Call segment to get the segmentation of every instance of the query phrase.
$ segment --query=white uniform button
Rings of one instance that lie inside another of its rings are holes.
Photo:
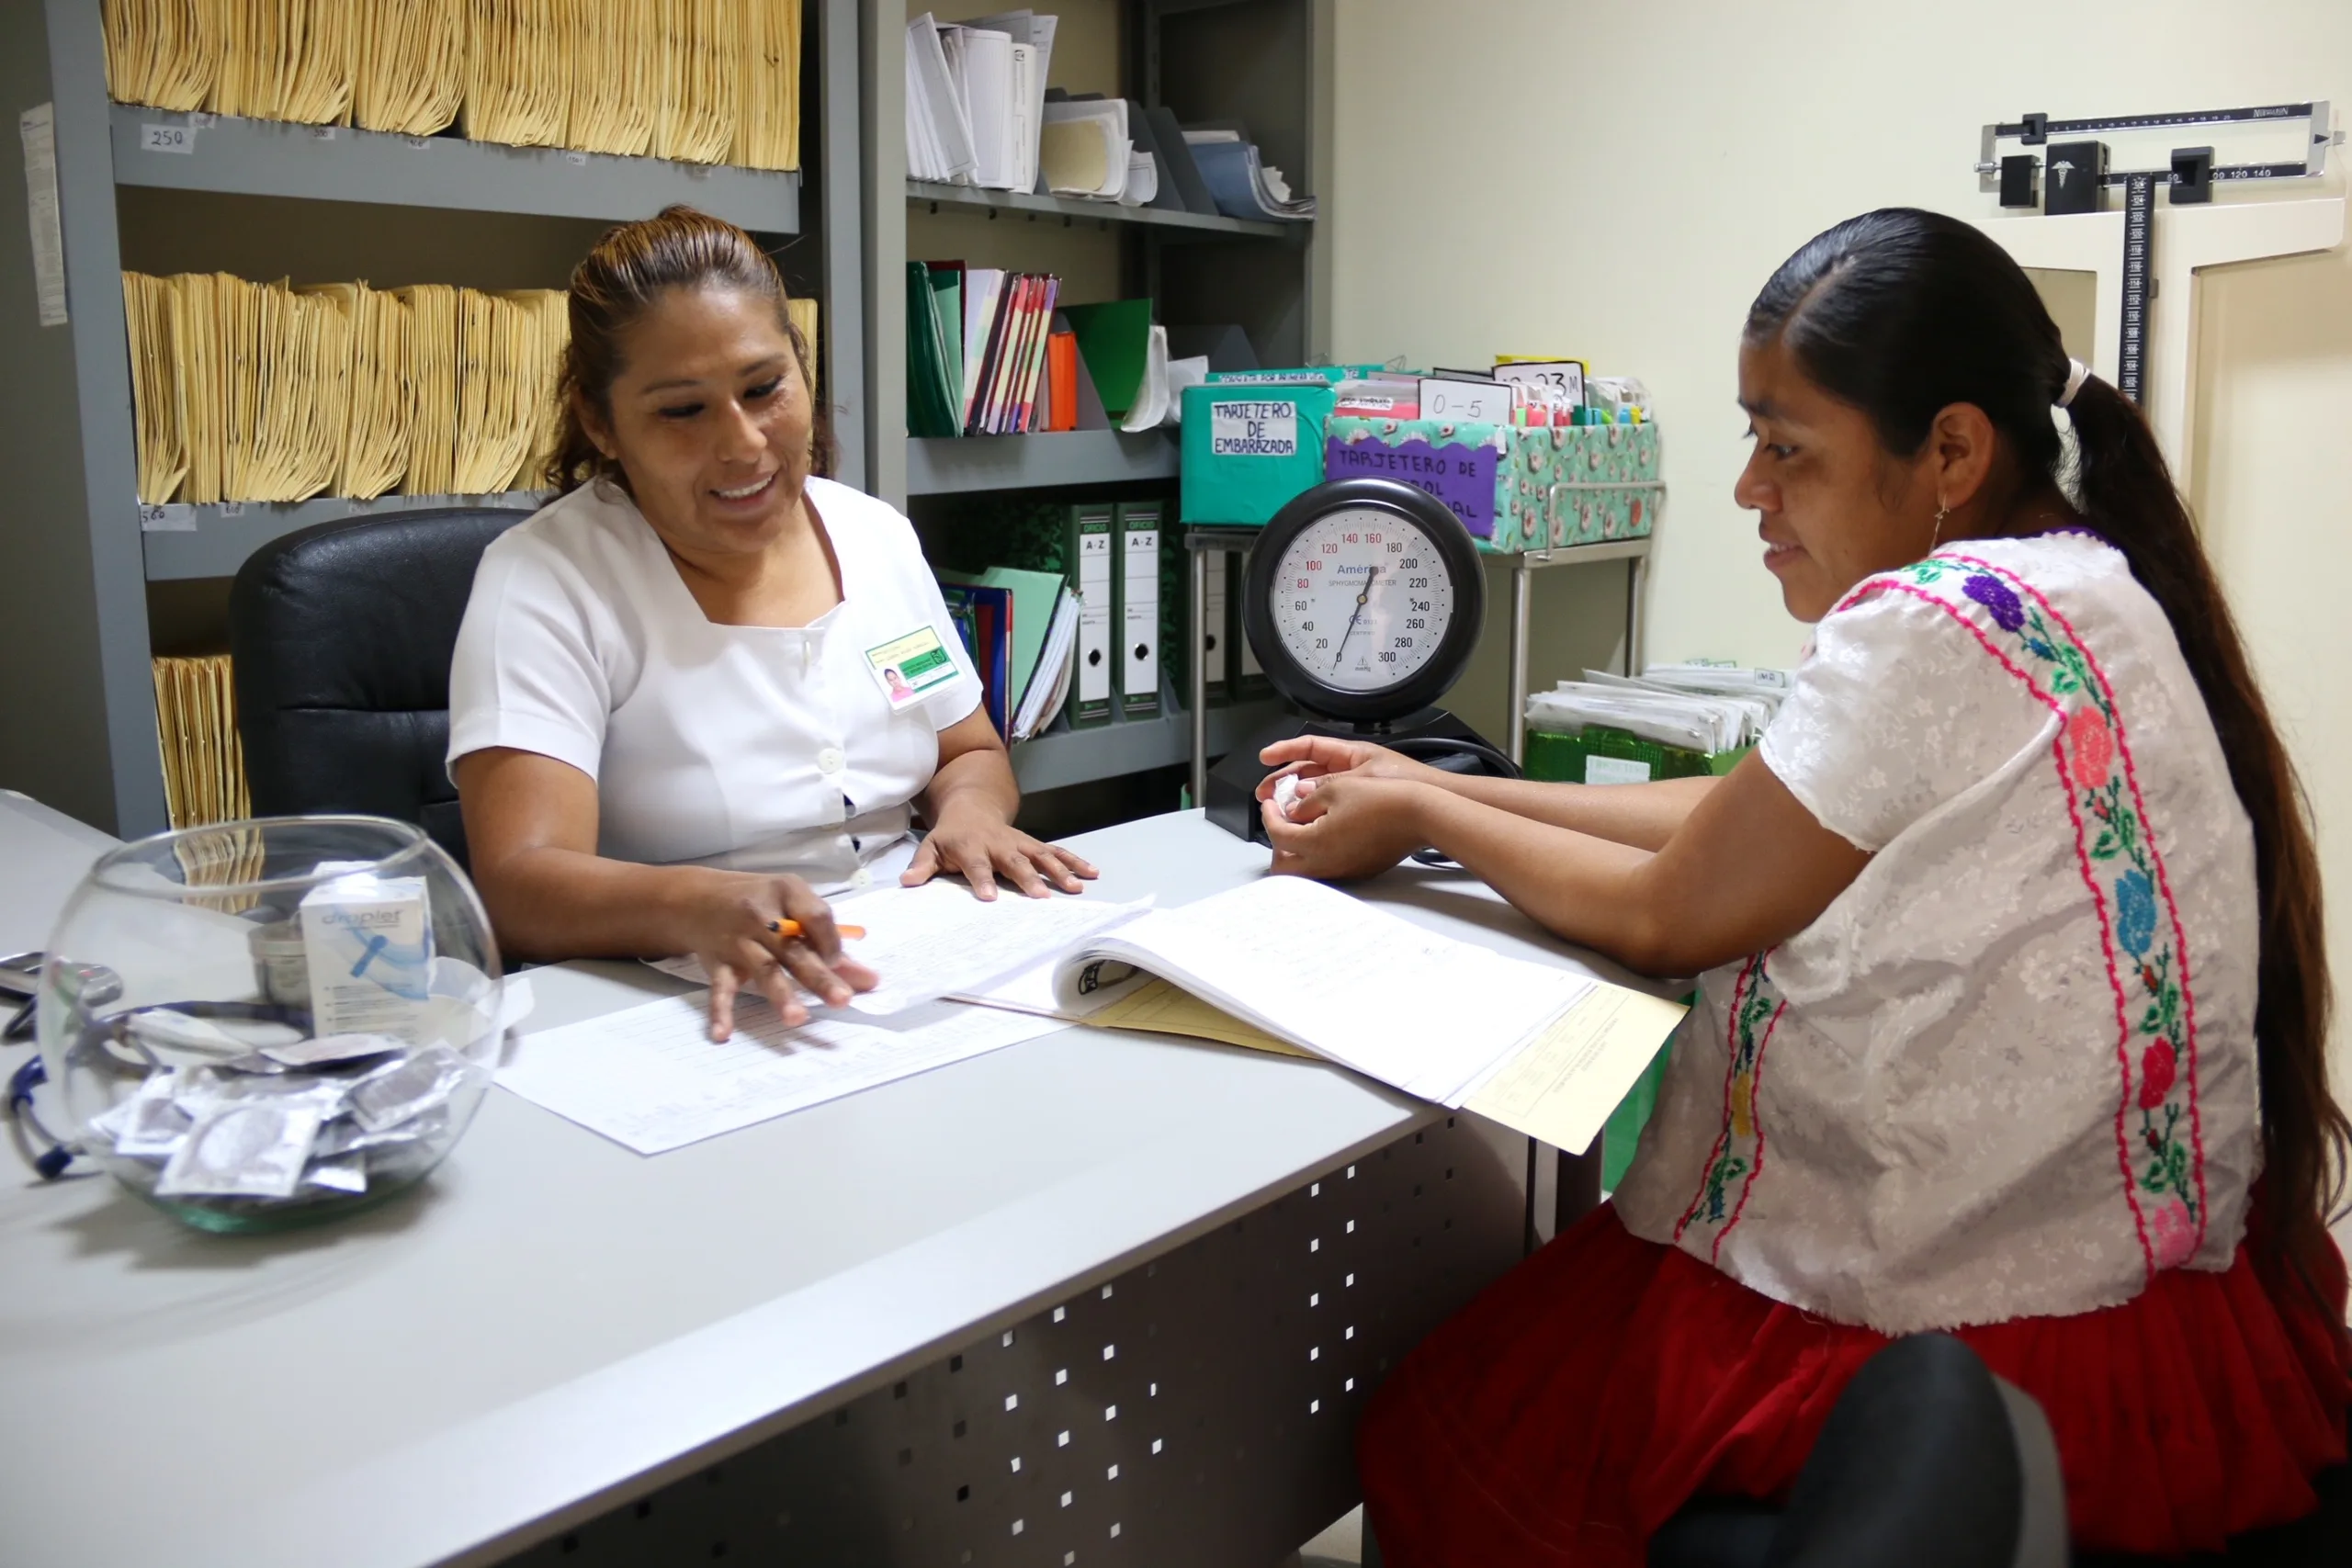
[[[820,750],[817,756],[817,765],[822,774],[838,774],[844,769],[846,759],[844,751],[836,747],[828,747]]]
[[[872,877],[870,871],[861,866],[850,878],[850,886],[855,888],[863,889],[871,885]]]

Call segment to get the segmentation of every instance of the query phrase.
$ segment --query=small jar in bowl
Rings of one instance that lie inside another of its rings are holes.
[[[426,1176],[461,1138],[484,1095],[503,1039],[503,970],[485,913],[463,871],[417,827],[386,818],[354,816],[269,818],[186,829],[126,843],[99,859],[67,902],[49,947],[37,1011],[41,1054],[84,1150],[133,1192],[189,1224],[211,1231],[264,1231],[315,1222],[380,1202]]]

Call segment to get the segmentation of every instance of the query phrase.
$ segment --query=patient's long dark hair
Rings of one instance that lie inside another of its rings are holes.
[[[2287,1258],[2308,1279],[2331,1245],[2326,1218],[2342,1194],[2350,1123],[2329,1090],[2325,1055],[2332,1001],[2319,878],[2305,796],[2252,671],[2231,611],[2161,452],[2139,410],[2109,383],[2090,377],[2071,401],[2080,509],[2088,525],[2117,547],[2168,618],[2221,740],[2236,794],[2253,822],[2259,897],[2259,987],[2256,1016],[2266,1167],[2253,1235],[2271,1258]],[[1964,402],[1983,410],[2012,457],[2019,493],[2061,492],[2062,439],[2051,414],[2071,372],[2059,331],[2021,267],[1979,228],[1947,216],[1894,208],[1856,217],[1812,239],[1778,270],[1752,305],[1746,329],[1749,342],[1781,341],[1815,384],[1869,416],[1889,455],[1916,457],[1941,409]]]

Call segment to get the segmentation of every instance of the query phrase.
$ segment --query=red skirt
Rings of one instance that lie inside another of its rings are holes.
[[[1385,1558],[1397,1568],[1487,1568],[1496,1563],[1639,1568],[1651,1533],[1696,1495],[1778,1499],[1790,1487],[1845,1382],[1887,1338],[1870,1330],[1825,1322],[1757,1293],[1688,1254],[1632,1236],[1606,1205],[1509,1274],[1419,1346],[1375,1394],[1358,1436],[1362,1482]],[[2037,1398],[2050,1420],[2060,1452],[2077,1549],[2164,1555],[2220,1549],[2228,1535],[2302,1517],[2316,1506],[2309,1478],[2345,1458],[2347,1379],[2342,1261],[2321,1284],[2333,1310],[2296,1285],[2268,1291],[2244,1247],[2228,1272],[2166,1271],[2127,1304],[2070,1317],[2022,1319],[1956,1331],[1996,1373]]]

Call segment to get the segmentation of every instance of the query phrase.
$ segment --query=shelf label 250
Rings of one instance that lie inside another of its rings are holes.
[[[190,126],[146,123],[141,128],[141,150],[144,152],[172,153],[187,155],[193,153],[196,130]]]
[[[1298,455],[1297,406],[1294,401],[1278,400],[1214,401],[1210,402],[1211,452],[1216,457],[1293,457]]]

